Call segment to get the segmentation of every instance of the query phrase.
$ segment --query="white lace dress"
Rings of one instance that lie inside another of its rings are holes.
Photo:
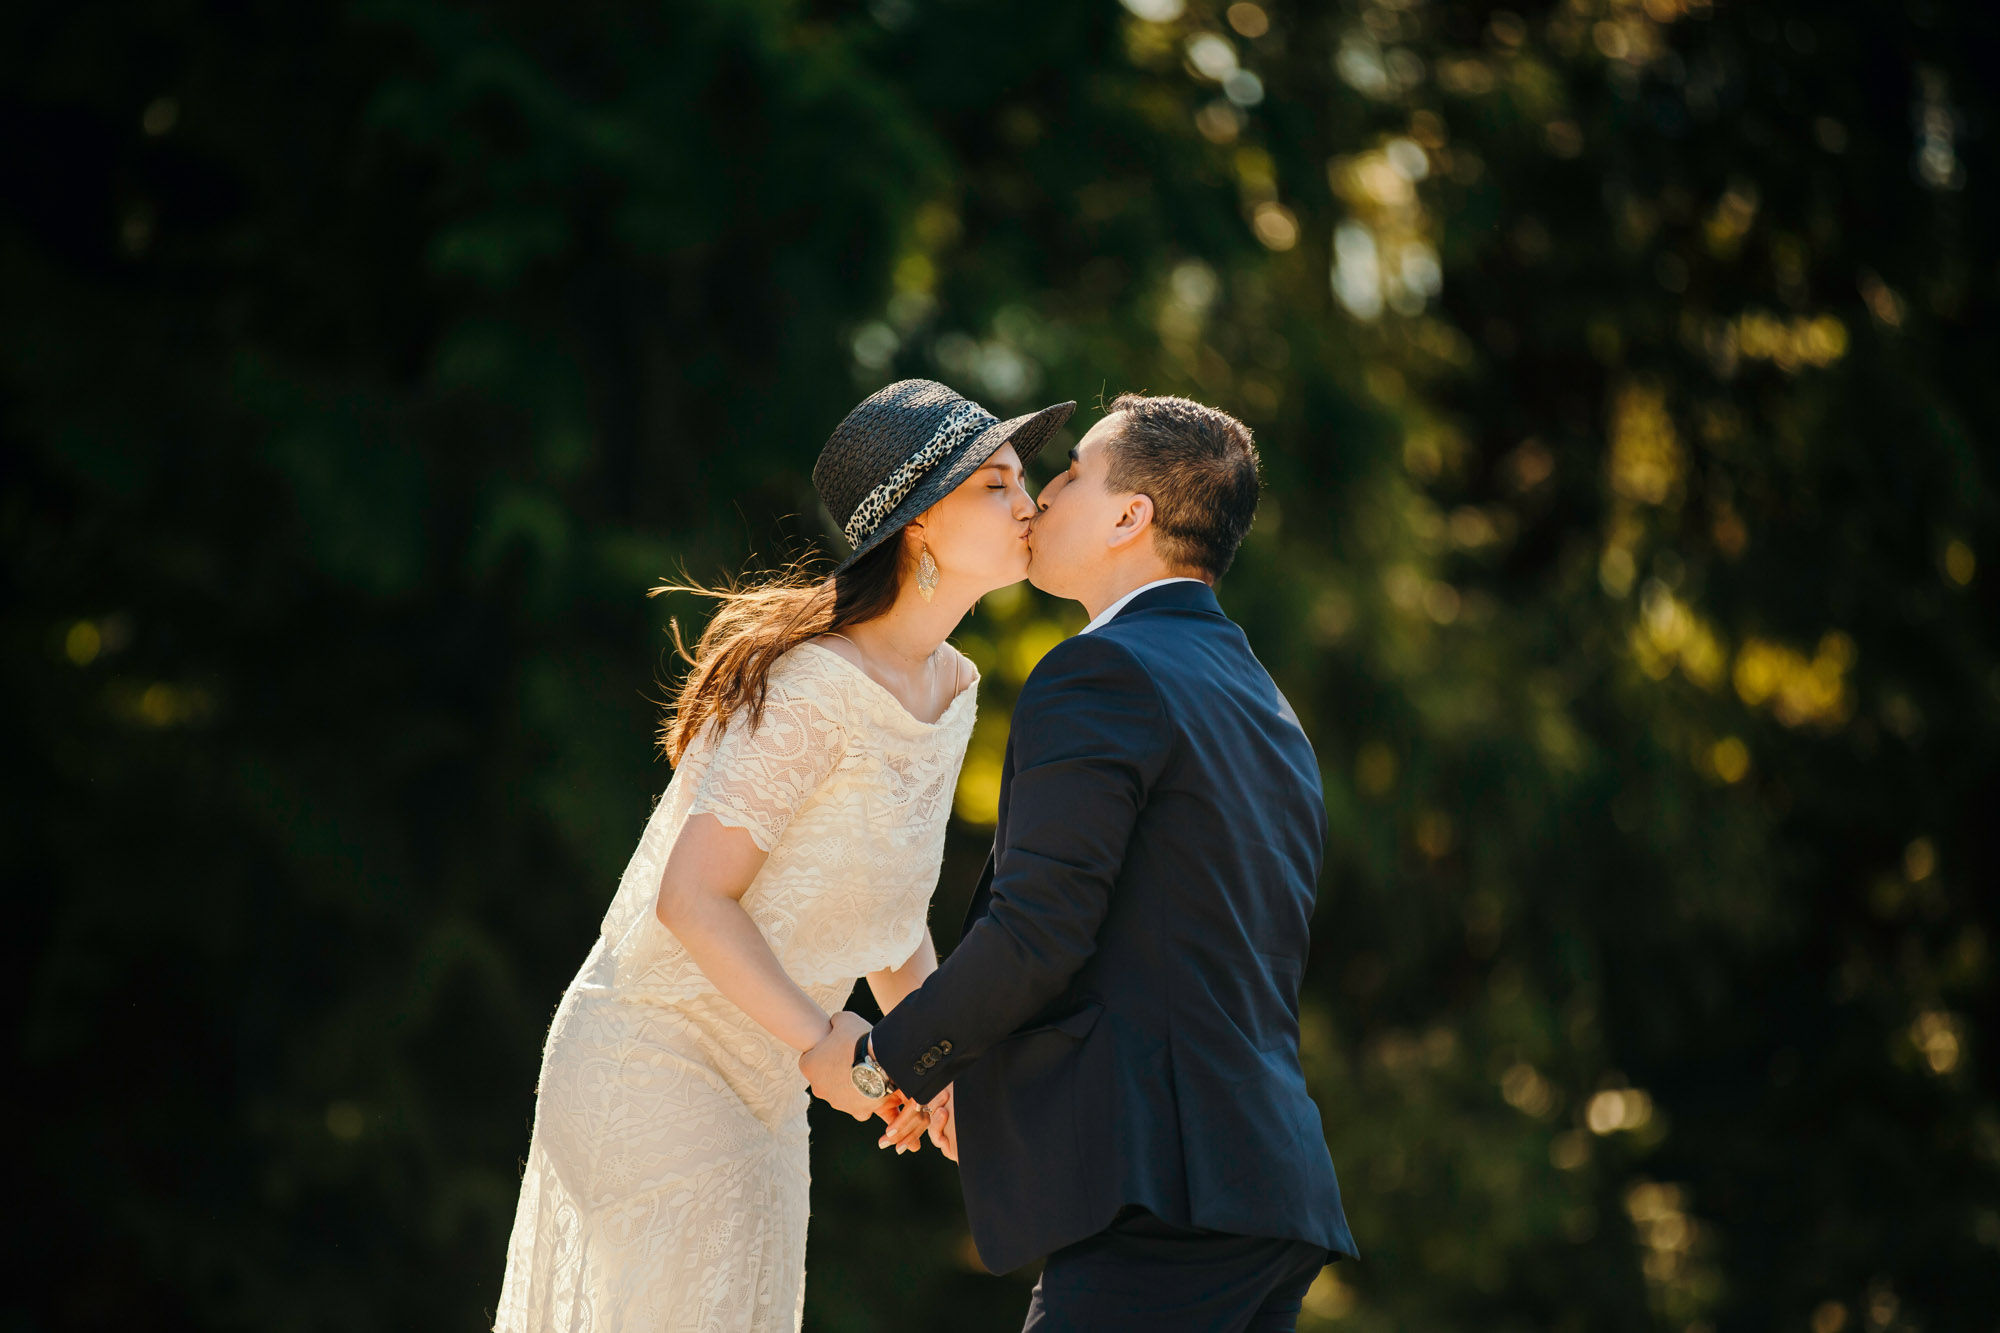
[[[647,825],[588,958],[560,1002],[545,1045],[536,1112],[495,1326],[502,1333],[560,1330],[570,1333],[792,1333],[801,1322],[809,1189],[807,1091],[793,1052],[718,993],[653,911],[663,867],[685,819],[703,811],[748,832],[770,856],[741,901],[788,973],[829,1013],[844,1006],[859,975],[905,962],[920,944],[938,875],[948,812],[975,714],[976,678],[932,725],[914,719],[886,689],[831,649],[807,643],[786,654],[774,669],[760,726],[739,715],[719,736],[713,727],[691,744]]]

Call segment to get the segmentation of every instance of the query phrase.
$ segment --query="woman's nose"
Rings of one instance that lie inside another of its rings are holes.
[[[1029,494],[1024,485],[1016,485],[1015,490],[1015,503],[1013,509],[1016,517],[1023,520],[1032,519],[1038,511],[1037,503]]]

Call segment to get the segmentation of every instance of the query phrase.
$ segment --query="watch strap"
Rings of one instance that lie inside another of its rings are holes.
[[[869,1049],[869,1045],[873,1030],[860,1034],[856,1043],[853,1064],[856,1067],[866,1064],[877,1070],[882,1076],[884,1083],[889,1091],[901,1093],[893,1079],[888,1076],[886,1070],[874,1058]]]

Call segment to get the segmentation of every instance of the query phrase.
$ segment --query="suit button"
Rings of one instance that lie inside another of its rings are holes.
[[[948,1054],[952,1048],[952,1043],[948,1040],[943,1040],[938,1045],[938,1049],[943,1053]]]

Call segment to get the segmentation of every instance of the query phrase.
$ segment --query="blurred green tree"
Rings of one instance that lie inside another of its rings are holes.
[[[689,3],[670,6],[87,7],[9,15],[0,57],[17,161],[0,230],[9,717],[22,774],[5,825],[23,958],[12,974],[31,1229],[5,1315],[21,1327],[477,1327],[495,1294],[542,1030],[665,774],[649,749],[665,613],[642,589],[679,565],[710,576],[824,536],[806,477],[816,445],[853,399],[891,377],[933,374],[1002,408],[1130,390],[1184,392],[1238,412],[1259,431],[1270,489],[1224,598],[1300,709],[1325,761],[1333,846],[1308,989],[1304,1049],[1366,1258],[1315,1287],[1303,1327],[1987,1329],[2000,1302],[2000,1111],[1994,1042],[1995,808],[1994,391],[1993,14],[1971,4],[1436,3]],[[1014,1327],[1027,1289],[970,1264],[951,1171],[937,1160],[887,1162],[838,1117],[820,1123],[808,1327]],[[1012,691],[1077,614],[1025,590],[989,598],[962,636],[989,679],[935,918],[947,945],[983,844]]]

